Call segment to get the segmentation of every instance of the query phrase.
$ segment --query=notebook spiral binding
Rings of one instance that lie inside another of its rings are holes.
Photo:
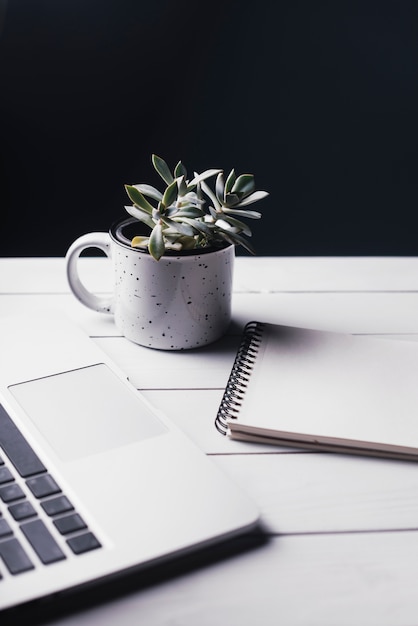
[[[261,340],[264,324],[260,322],[251,321],[245,326],[242,339],[235,358],[231,371],[215,421],[215,425],[217,429],[221,434],[226,435],[228,431],[228,427],[227,420],[237,418],[256,358]]]

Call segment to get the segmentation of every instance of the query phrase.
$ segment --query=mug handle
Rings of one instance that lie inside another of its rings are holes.
[[[109,313],[113,313],[114,309],[114,298],[98,296],[86,289],[79,277],[77,261],[84,249],[91,248],[96,248],[102,250],[108,258],[111,258],[111,240],[109,234],[104,232],[93,232],[80,237],[73,242],[67,252],[65,257],[67,278],[71,290],[81,303],[97,312]]]

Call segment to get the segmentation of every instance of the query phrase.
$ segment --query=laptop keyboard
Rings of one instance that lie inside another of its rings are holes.
[[[12,575],[17,575],[41,565],[48,565],[67,559],[60,537],[64,539],[72,554],[79,555],[101,547],[100,543],[53,478],[0,403],[0,559]],[[0,580],[2,575],[0,566]]]

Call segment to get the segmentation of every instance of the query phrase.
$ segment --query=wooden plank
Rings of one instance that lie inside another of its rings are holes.
[[[114,361],[118,362],[128,375],[131,382],[139,389],[196,389],[225,388],[239,342],[239,336],[227,336],[222,341],[216,342],[200,349],[180,351],[166,351],[154,350],[129,342],[124,337],[106,338],[98,338],[94,340]]]
[[[217,456],[213,458],[218,465],[242,486],[260,507],[263,521],[271,533],[286,533],[346,532],[397,529],[418,529],[418,463],[334,454],[304,453],[289,454],[239,455]]]
[[[414,293],[333,293],[234,294],[232,305],[232,323],[228,335],[239,335],[246,322],[255,319],[277,323],[343,332],[379,334],[418,334],[418,291]],[[90,335],[100,337],[121,335],[115,326],[111,315],[94,312],[78,302],[72,294],[64,294],[0,295],[0,311],[2,315],[14,315],[27,310],[44,310],[51,307],[65,312],[83,326]]]
[[[418,257],[246,257],[242,256],[235,259],[234,290],[238,292],[254,292],[258,293],[296,291],[413,291],[417,290]],[[63,258],[2,258],[0,262],[0,293],[60,293],[69,291],[65,274],[65,262]],[[112,274],[109,261],[103,257],[84,257],[79,260],[81,277],[87,286],[102,292],[112,292]]]
[[[112,316],[95,312],[84,307],[70,294],[40,295],[0,295],[0,310],[2,315],[15,315],[27,311],[41,311],[56,310],[62,312],[78,324],[113,358],[126,373],[135,386],[142,389],[185,389],[196,389],[225,388],[244,324],[252,318],[258,318],[266,321],[350,332],[389,334],[393,338],[399,335],[404,339],[418,339],[418,293],[390,294],[235,294],[234,299],[234,319],[229,334],[216,343],[198,350],[174,352],[156,351],[134,344],[123,338],[114,323]]]
[[[56,293],[54,294],[16,294],[6,295],[0,294],[0,312],[1,316],[12,316],[26,313],[27,311],[38,312],[54,310],[53,311],[61,312],[78,324],[91,336],[99,336],[116,337],[121,336],[114,323],[112,315],[98,313],[85,307],[71,293]]]
[[[240,292],[245,291],[263,293],[278,291],[384,291],[415,291],[417,287],[418,257],[278,257],[238,257],[235,264],[234,285],[236,291]]]
[[[4,258],[0,260],[0,293],[68,293],[70,290],[66,279],[65,262],[63,258]],[[103,257],[81,257],[78,263],[80,276],[87,287],[101,293],[109,293],[113,292],[112,281],[112,272],[109,260]]]
[[[306,536],[287,536],[270,539],[263,545],[250,551],[244,551],[228,558],[216,560],[216,551],[210,561],[199,560],[189,571],[165,567],[161,578],[138,577],[132,582],[114,586],[106,596],[106,604],[93,590],[92,606],[86,605],[83,612],[77,611],[53,622],[55,626],[89,626],[94,623],[103,626],[131,626],[140,618],[141,623],[153,626],[171,626],[176,623],[185,626],[211,626],[218,624],[233,626],[276,626],[280,624],[288,626],[403,626],[417,624],[418,604],[416,582],[418,575],[418,532],[394,532],[389,533]]]
[[[248,320],[255,319],[268,322],[342,332],[380,334],[394,334],[403,333],[416,334],[418,330],[418,291],[406,293],[316,293],[234,294],[232,302],[233,318],[232,332],[238,332]]]

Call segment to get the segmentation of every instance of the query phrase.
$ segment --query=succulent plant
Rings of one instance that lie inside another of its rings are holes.
[[[134,236],[130,244],[134,247],[148,249],[149,253],[158,261],[167,250],[177,251],[211,247],[218,248],[228,244],[241,245],[253,254],[254,249],[246,238],[251,236],[251,231],[247,224],[241,221],[243,218],[258,219],[262,214],[245,207],[269,195],[264,191],[255,191],[255,183],[253,174],[236,175],[233,168],[226,179],[221,169],[209,169],[199,174],[194,172],[193,178],[188,181],[186,168],[180,160],[172,172],[164,160],[153,153],[152,162],[155,169],[165,183],[165,189],[161,191],[148,184],[125,185],[125,189],[133,205],[124,208],[134,218],[148,226],[151,232],[147,235]],[[216,181],[212,189],[207,182],[211,178]]]

